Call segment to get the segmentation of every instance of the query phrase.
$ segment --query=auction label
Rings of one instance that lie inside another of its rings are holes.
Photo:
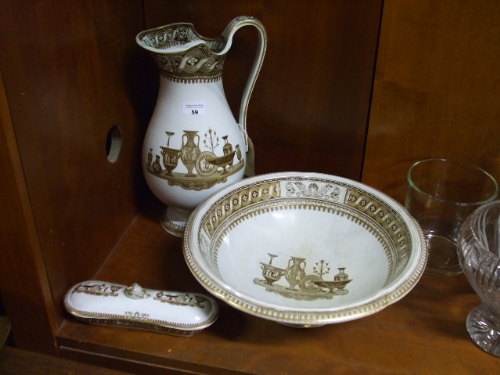
[[[183,114],[196,116],[197,115],[203,115],[205,114],[206,106],[204,101],[184,101],[183,104]]]

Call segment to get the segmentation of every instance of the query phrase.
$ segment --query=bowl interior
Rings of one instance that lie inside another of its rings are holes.
[[[275,320],[280,320],[283,311],[291,312],[299,321],[309,313],[326,314],[328,319],[348,319],[344,312],[356,316],[371,313],[402,297],[420,277],[425,263],[425,243],[415,222],[398,203],[373,189],[349,180],[324,176],[285,175],[278,178],[265,177],[249,179],[215,195],[197,209],[188,223],[185,239],[185,253],[188,264],[197,278],[209,291],[242,309],[258,315],[278,315]]]
[[[354,210],[345,209],[333,203],[327,204],[311,201],[278,200],[269,203],[252,205],[226,221],[214,237],[211,249],[210,267],[222,282],[250,298],[269,304],[313,308],[341,306],[371,297],[391,281],[397,254],[394,244],[374,220],[356,214]],[[314,281],[334,281],[334,276],[340,273],[339,268],[349,277],[350,282],[347,288],[334,289],[332,293],[325,292],[327,288],[317,285]],[[271,282],[277,275],[266,281],[265,274],[279,271],[283,274],[278,280]],[[295,275],[285,272],[287,268],[295,266]],[[300,281],[309,276],[309,280]]]

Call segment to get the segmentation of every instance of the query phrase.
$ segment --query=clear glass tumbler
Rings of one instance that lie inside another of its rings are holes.
[[[412,165],[407,174],[407,190],[405,206],[413,217],[417,220],[421,227],[428,243],[429,255],[426,269],[426,273],[450,276],[458,274],[462,272],[457,256],[456,246],[458,233],[463,222],[472,212],[482,205],[495,200],[498,194],[498,184],[492,176],[480,168],[467,164],[446,159],[426,159]]]
[[[458,242],[458,257],[464,273],[470,284],[481,300],[481,305],[473,309],[468,315],[465,323],[470,336],[475,343],[484,350],[500,358],[500,201],[494,201],[479,208],[466,219],[459,233]]]

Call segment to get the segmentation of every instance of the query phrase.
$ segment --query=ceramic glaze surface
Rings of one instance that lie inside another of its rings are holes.
[[[165,291],[145,289],[137,284],[129,286],[95,280],[88,280],[80,283],[72,287],[65,296],[64,302],[66,310],[74,316],[89,323],[103,325],[124,326],[171,334],[178,336],[189,336],[209,326],[216,320],[218,313],[218,306],[212,298],[201,294],[171,291]]]
[[[395,250],[388,237],[371,221],[351,221],[355,213],[332,205],[325,206],[306,202],[289,203],[285,200],[279,200],[270,204],[256,205],[227,223],[215,239],[216,248],[212,250],[213,266],[224,283],[232,286],[254,300],[269,304],[293,304],[298,307],[330,308],[336,306],[344,306],[373,296],[386,284],[393,272],[391,255]],[[295,256],[302,259],[304,273],[298,277],[298,282],[292,289],[289,281],[284,277],[270,285],[263,280],[262,273],[263,263],[270,262],[270,256],[264,253],[261,259],[257,259],[255,253],[257,249],[268,249],[273,256],[272,265],[286,270]],[[341,292],[325,293],[320,285],[315,285],[314,281],[332,281],[339,268],[344,268],[352,282]],[[300,284],[302,278],[308,275],[312,276],[309,287],[302,288]],[[272,290],[274,293],[264,293],[262,288]],[[348,293],[352,287],[358,293]],[[284,299],[293,299],[297,301],[289,301]],[[235,273],[235,268],[241,271]]]
[[[254,315],[286,324],[308,327],[351,320],[372,314],[397,301],[410,291],[422,275],[427,257],[426,244],[419,226],[400,204],[374,189],[354,181],[322,174],[290,172],[259,176],[241,181],[215,194],[198,207],[189,220],[184,239],[185,258],[193,274],[206,289],[237,308]]]
[[[247,161],[248,141],[246,133],[246,116],[249,100],[264,58],[267,41],[265,29],[256,18],[243,16],[233,19],[218,39],[204,38],[195,31],[193,25],[186,23],[177,23],[141,32],[136,39],[138,44],[152,54],[160,72],[160,85],[155,109],[147,129],[143,145],[142,164],[144,176],[150,189],[168,208],[162,219],[162,225],[170,233],[181,237],[187,217],[196,206],[213,193],[243,178]],[[238,122],[234,117],[225,96],[222,80],[222,71],[225,58],[232,44],[232,38],[236,31],[245,26],[254,26],[258,29],[259,43],[255,60],[242,98]]]
[[[237,125],[227,103],[225,101],[218,102],[213,92],[223,92],[221,81],[185,87],[175,93],[175,86],[187,86],[181,83],[164,84],[160,91],[158,99],[162,104],[154,113],[144,139],[143,171],[149,186],[155,195],[164,203],[172,207],[191,211],[204,199],[227,183],[239,181],[243,177],[245,161],[245,144],[244,137]],[[201,102],[206,112],[202,115],[183,114],[183,108],[188,107],[189,98],[206,98]],[[180,114],[178,119],[164,120],[176,113]],[[232,124],[222,132],[221,123]],[[164,124],[160,133],[154,124]],[[182,131],[175,130],[182,125]]]

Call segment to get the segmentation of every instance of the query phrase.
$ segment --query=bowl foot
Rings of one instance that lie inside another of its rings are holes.
[[[474,342],[485,351],[495,356],[500,357],[500,332],[496,326],[489,319],[482,306],[478,306],[471,311],[468,315],[466,322],[467,331]]]

